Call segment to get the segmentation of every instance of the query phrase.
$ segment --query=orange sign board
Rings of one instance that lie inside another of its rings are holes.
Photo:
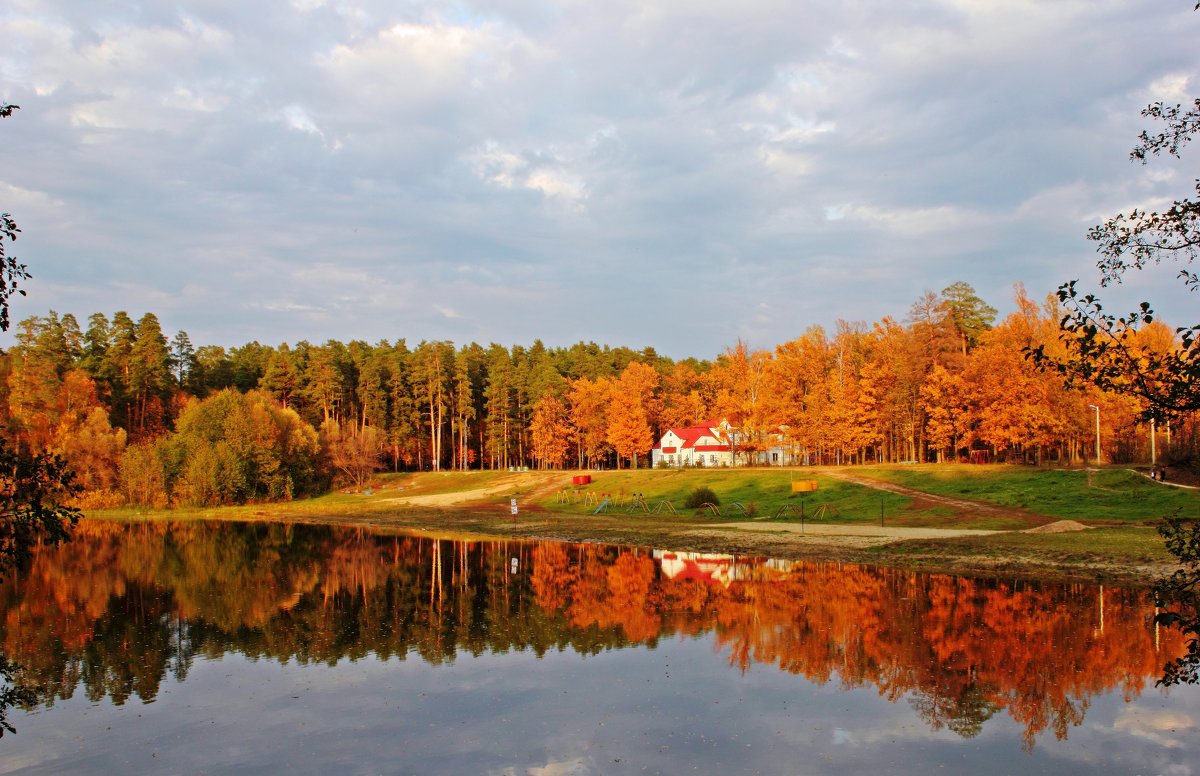
[[[791,489],[793,493],[812,492],[818,490],[818,484],[816,480],[799,480],[791,482]]]

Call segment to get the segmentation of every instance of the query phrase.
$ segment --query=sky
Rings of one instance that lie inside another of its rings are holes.
[[[1142,166],[1127,157],[1146,121],[1138,112],[1151,101],[1188,102],[1200,93],[1200,15],[1193,0],[656,0],[440,2],[9,0],[0,7],[0,99],[21,107],[0,125],[0,210],[10,212],[23,231],[8,251],[30,267],[29,297],[12,301],[13,320],[47,313],[154,312],[169,337],[182,328],[196,345],[404,339],[567,345],[581,340],[709,359],[739,340],[767,350],[812,326],[905,317],[919,296],[964,280],[1003,314],[1012,311],[1014,282],[1039,300],[1069,279],[1099,288],[1089,226],[1133,207],[1162,207],[1192,191],[1200,148]],[[1195,302],[1165,266],[1131,275],[1101,295],[1116,310],[1148,298],[1171,325],[1194,324]]]

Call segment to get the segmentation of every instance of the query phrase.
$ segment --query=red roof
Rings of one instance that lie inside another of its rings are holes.
[[[730,449],[727,444],[709,445],[703,445],[697,446],[697,442],[704,437],[709,437],[720,440],[718,434],[711,426],[693,426],[685,428],[672,428],[667,431],[673,433],[682,440],[681,447],[685,449],[699,449],[705,451],[726,451]]]

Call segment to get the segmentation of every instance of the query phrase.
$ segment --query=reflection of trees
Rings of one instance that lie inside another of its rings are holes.
[[[466,653],[566,650],[589,654],[633,643],[654,644],[660,635],[714,632],[717,646],[740,671],[764,664],[822,683],[836,679],[845,687],[872,686],[893,702],[905,698],[929,725],[972,737],[1001,709],[1024,727],[1028,745],[1045,729],[1060,737],[1081,722],[1093,695],[1117,691],[1132,697],[1184,646],[1175,630],[1155,636],[1146,595],[1133,591],[931,576],[829,563],[780,564],[740,560],[725,585],[663,574],[647,551],[592,545],[439,540],[377,535],[358,529],[193,523],[120,525],[89,522],[81,525],[70,552],[48,548],[39,553],[28,573],[0,586],[0,649],[23,667],[14,679],[42,704],[69,697],[81,686],[90,699],[153,699],[168,674],[182,680],[195,658],[237,651],[254,658],[327,663],[370,655],[442,663]]]

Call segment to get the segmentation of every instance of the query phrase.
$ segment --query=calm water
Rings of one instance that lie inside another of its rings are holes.
[[[0,738],[0,773],[410,773],[417,774],[864,773],[1191,773],[1200,771],[1200,694],[1193,686],[1165,692],[1153,686],[1164,661],[1183,650],[1179,634],[1154,628],[1152,606],[1143,591],[924,575],[839,564],[785,562],[616,547],[492,541],[453,541],[328,528],[225,524],[92,524],[81,525],[75,543],[39,555],[28,575],[0,586],[0,645],[40,697],[33,707],[8,712],[17,733]]]

